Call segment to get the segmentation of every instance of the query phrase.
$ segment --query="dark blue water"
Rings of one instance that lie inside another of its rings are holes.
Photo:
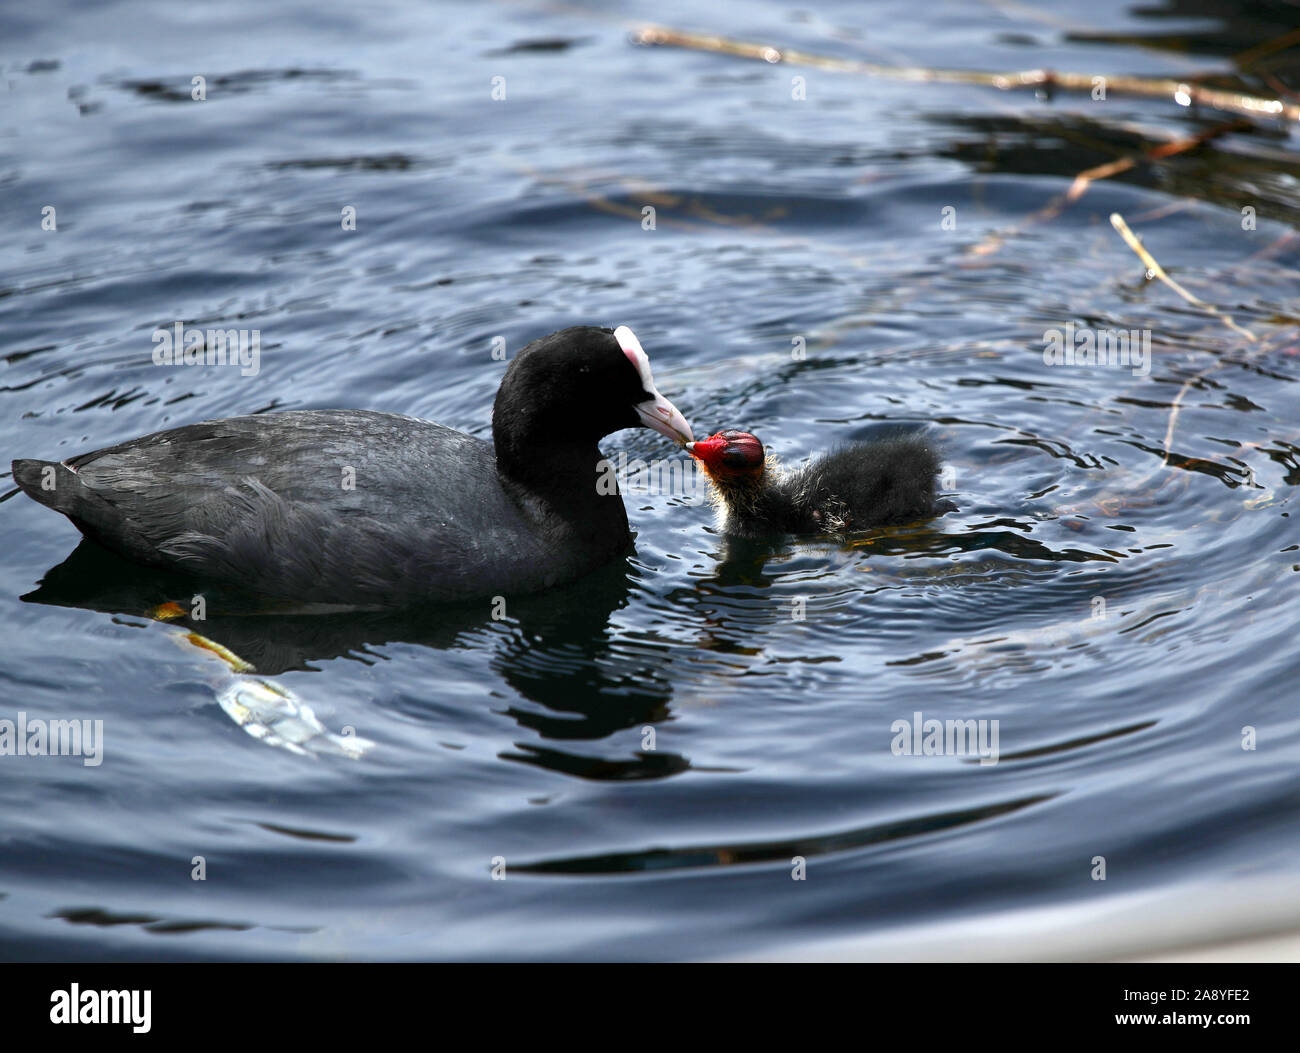
[[[1072,204],[1058,201],[1077,173],[1207,129],[1224,118],[1161,100],[1022,95],[843,75],[630,43],[641,19],[893,64],[1172,75],[1237,69],[1232,56],[1290,29],[1285,6],[1242,20],[1111,2],[1003,11],[986,4],[779,5],[297,4],[55,3],[0,15],[0,426],[5,456],[57,458],[199,419],[279,408],[351,406],[421,415],[485,436],[503,364],[491,355],[569,324],[632,325],[650,354],[659,385],[703,434],[725,425],[752,429],[787,461],[900,424],[929,427],[942,443],[956,514],[850,539],[739,547],[715,532],[711,510],[682,493],[629,493],[636,556],[574,587],[516,604],[499,620],[485,606],[400,617],[213,618],[203,630],[310,706],[322,723],[375,741],[366,757],[298,756],[247,736],[218,705],[224,668],[144,613],[169,595],[93,554],[53,573],[79,540],[70,524],[21,496],[2,505],[0,719],[103,719],[103,764],[72,757],[0,756],[0,940],[8,957],[466,958],[691,957],[772,952],[803,941],[974,919],[1017,907],[1077,907],[1197,881],[1300,874],[1296,616],[1300,401],[1295,305],[1300,168],[1287,129],[1264,122],[1094,183]],[[155,366],[151,333],[174,323],[261,331],[260,371]],[[1044,363],[1044,332],[1065,326],[1150,331],[1150,370]],[[933,719],[999,721],[1000,760],[895,755],[892,724]],[[1177,279],[1256,338],[1151,283],[1107,219],[1118,211]],[[604,449],[646,459],[676,457],[670,443],[643,429],[612,436]],[[1291,71],[1242,66],[1258,91]]]

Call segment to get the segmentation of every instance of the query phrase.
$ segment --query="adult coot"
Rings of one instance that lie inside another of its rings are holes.
[[[842,447],[788,472],[779,468],[753,434],[736,430],[725,430],[685,446],[699,460],[712,483],[719,507],[721,526],[728,533],[749,538],[779,533],[839,535],[877,525],[917,519],[954,509],[949,501],[936,502],[936,476],[941,465],[936,451],[924,437],[900,435]]]
[[[579,577],[624,553],[631,539],[618,487],[609,487],[597,441],[612,432],[642,424],[683,444],[693,437],[684,417],[654,386],[648,358],[630,328],[573,327],[532,342],[510,362],[494,402],[491,442],[410,416],[355,410],[291,411],[210,421],[167,430],[58,462],[19,460],[12,463],[15,481],[30,497],[64,514],[89,538],[137,562],[180,572],[292,607],[392,607],[535,591]]]

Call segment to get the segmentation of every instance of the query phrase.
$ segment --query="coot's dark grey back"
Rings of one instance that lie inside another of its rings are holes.
[[[307,603],[390,606],[403,603],[450,600],[501,590],[515,592],[547,587],[563,571],[516,500],[501,485],[492,444],[438,424],[400,415],[353,410],[283,412],[210,421],[152,434],[51,466],[46,462],[15,462],[15,478],[30,495],[68,515],[86,535],[131,558],[157,566],[191,571],[257,592]],[[35,479],[46,466],[55,470],[55,489],[43,493]]]

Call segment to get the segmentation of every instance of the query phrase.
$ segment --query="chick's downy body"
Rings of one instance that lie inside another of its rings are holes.
[[[779,533],[840,535],[874,526],[923,518],[952,508],[947,502],[936,502],[936,479],[941,462],[935,447],[922,436],[900,435],[840,447],[794,469],[783,469],[751,433],[728,430],[691,444],[688,449],[699,459],[711,481],[723,531],[733,535],[755,537]]]

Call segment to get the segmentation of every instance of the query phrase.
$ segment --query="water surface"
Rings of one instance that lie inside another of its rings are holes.
[[[104,759],[0,757],[0,938],[10,958],[634,958],[776,953],[797,942],[871,936],[896,925],[963,923],[1013,908],[1079,908],[1198,882],[1298,873],[1295,599],[1300,546],[1291,512],[1300,469],[1300,359],[1296,358],[1297,164],[1287,129],[1260,121],[1162,158],[1152,148],[1214,129],[1225,116],[1161,100],[1030,95],[843,75],[630,43],[641,19],[882,63],[1183,76],[1212,69],[1262,92],[1296,83],[1284,59],[1239,56],[1294,26],[1290,8],[1265,4],[1250,19],[1211,7],[942,5],[685,5],[224,4],[218,13],[130,0],[10,13],[0,56],[0,167],[5,237],[0,252],[0,426],[8,456],[62,457],[204,417],[342,405],[421,415],[485,436],[503,364],[492,355],[569,324],[632,325],[651,356],[659,385],[702,433],[728,425],[752,429],[787,461],[900,426],[929,429],[943,445],[955,514],[851,538],[734,545],[689,493],[629,493],[635,556],[573,587],[519,602],[391,616],[208,620],[203,629],[309,704],[324,724],[376,742],[364,759],[294,755],[249,737],[219,707],[224,668],[143,615],[165,586],[83,549],[72,526],[22,497],[0,506],[6,546],[0,562],[0,718],[103,719]],[[260,371],[155,366],[151,333],[174,323],[261,331]],[[1000,760],[895,755],[891,725],[923,718],[998,721]],[[1045,364],[1044,333],[1066,327],[1150,332],[1150,369]],[[1254,340],[1151,280],[1109,223],[1116,211],[1192,294],[1224,309]],[[647,460],[676,457],[669,442],[643,430],[612,436],[605,451]],[[1077,174],[1127,156],[1139,162],[1063,201]],[[1278,902],[1276,926],[1295,927],[1295,908]]]

